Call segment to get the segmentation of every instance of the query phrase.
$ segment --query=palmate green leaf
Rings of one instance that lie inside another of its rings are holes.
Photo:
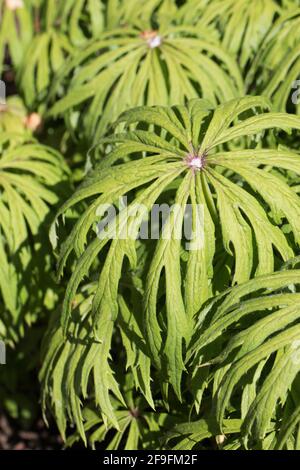
[[[121,402],[115,401],[116,414],[119,425],[119,430],[115,430],[111,425],[104,422],[98,412],[94,410],[91,406],[87,406],[83,411],[84,423],[84,428],[87,435],[87,444],[94,450],[100,443],[105,446],[106,450],[132,450],[160,448],[161,445],[159,441],[162,431],[166,426],[174,423],[175,419],[165,412],[160,410],[154,413],[148,410],[146,405],[141,399],[134,396],[131,389],[127,390],[128,384],[126,383],[126,408]],[[66,447],[70,447],[81,438],[77,432],[68,437],[66,443]],[[132,377],[126,375],[126,382]]]
[[[28,274],[29,269],[33,277],[34,265],[31,258],[41,242],[41,228],[49,215],[51,207],[58,202],[57,185],[66,179],[67,170],[60,155],[54,150],[36,143],[33,139],[25,140],[24,136],[12,136],[8,134],[2,134],[0,138],[0,188],[1,192],[0,209],[0,246],[1,268],[0,274],[1,310],[1,329],[7,332],[2,334],[7,339],[15,340],[23,320],[24,306],[29,299],[29,289],[33,287],[35,281]]]
[[[64,341],[63,334],[56,316],[53,320],[48,332],[48,336],[45,340],[45,348],[43,364],[40,374],[43,391],[43,399],[42,403],[44,411],[48,400],[56,418],[56,422],[63,437],[65,437],[66,424],[68,419],[75,424],[82,439],[86,442],[81,405],[81,398],[85,399],[90,392],[89,380],[92,380],[95,397],[95,404],[100,406],[102,415],[115,427],[120,428],[109,397],[110,391],[123,403],[123,399],[108,362],[110,341],[111,331],[111,323],[106,327],[107,341],[97,342],[90,339],[89,314],[91,306],[91,295],[87,295],[83,300],[79,298],[77,308],[80,314],[87,321],[80,325],[74,322],[70,331],[70,337],[69,341]]]
[[[70,32],[63,13],[63,4],[66,10],[71,1],[64,2],[39,0],[22,0],[21,4],[15,6],[13,1],[7,0],[1,0],[0,9],[3,13],[3,21],[1,25],[0,40],[0,65],[3,61],[5,48],[8,47],[8,59],[12,59],[18,87],[21,89],[26,105],[35,111],[40,104],[40,112],[45,110],[45,105],[48,95],[49,87],[53,80],[53,76],[72,52],[73,48],[69,37]]]
[[[154,404],[150,387],[151,375],[150,371],[151,365],[151,361],[149,356],[147,353],[147,349],[140,326],[132,311],[130,311],[123,298],[120,295],[119,300],[120,314],[119,325],[121,332],[123,345],[126,351],[127,359],[126,368],[131,370],[133,377],[136,389],[139,389],[145,397],[150,406],[154,409]]]
[[[275,0],[255,0],[250,2],[247,0],[187,0],[176,15],[186,23],[196,25],[200,28],[203,24],[208,27],[213,26],[220,31],[221,40],[224,48],[237,58],[243,69],[255,56],[258,51],[263,40],[273,23],[275,18],[283,12],[279,2]]]
[[[203,418],[197,421],[192,421],[176,425],[175,427],[166,434],[165,439],[168,448],[175,450],[191,450],[198,447],[204,439],[215,437],[218,441],[219,433],[212,419]],[[241,428],[242,420],[238,419],[225,419],[223,422],[223,433],[222,437],[225,441],[231,434],[239,434]]]
[[[272,424],[279,433],[271,445],[274,446],[278,437],[278,446],[284,446],[288,436],[295,428],[297,412],[281,426],[276,413],[278,407],[282,410],[287,407],[292,387],[299,374],[299,341],[300,336],[299,317],[299,291],[300,274],[299,270],[290,270],[262,276],[228,290],[219,296],[200,313],[197,331],[192,341],[191,354],[195,357],[194,366],[201,366],[201,359],[219,370],[211,373],[214,378],[218,375],[218,382],[215,388],[215,409],[216,419],[222,431],[222,422],[234,393],[243,390],[242,398],[243,424],[241,429],[246,445],[253,443],[262,443]],[[221,353],[213,358],[213,348],[209,348],[209,356],[200,352],[210,344],[218,341]],[[231,335],[225,334],[231,330]]]
[[[300,418],[299,409],[299,404],[297,399],[296,401],[296,406],[290,410],[288,407],[287,413],[284,414],[281,428],[278,437],[276,441],[272,443],[276,450],[288,449],[289,450],[299,450],[299,422]]]
[[[122,275],[128,270],[137,267],[136,242],[142,222],[162,196],[170,195],[168,200],[176,203],[167,218],[149,265],[143,298],[146,342],[150,350],[152,362],[160,372],[162,382],[170,383],[181,399],[181,377],[184,370],[184,349],[194,331],[194,316],[204,301],[214,293],[217,274],[214,270],[215,239],[234,261],[228,279],[228,283],[241,283],[256,275],[273,272],[275,255],[285,261],[294,254],[289,242],[279,226],[288,219],[295,242],[299,244],[300,202],[298,197],[281,179],[270,172],[270,167],[287,168],[298,174],[300,169],[299,155],[288,150],[264,149],[262,140],[256,147],[233,152],[226,150],[226,146],[237,139],[254,136],[274,127],[284,129],[292,128],[300,130],[300,118],[283,113],[262,112],[268,105],[267,99],[259,97],[247,97],[230,101],[213,109],[205,100],[191,100],[186,107],[140,107],[124,113],[121,117],[115,134],[102,140],[104,151],[102,161],[87,176],[82,184],[60,210],[57,217],[68,215],[68,210],[77,208],[81,214],[68,237],[61,246],[58,262],[58,272],[60,276],[70,255],[75,255],[75,266],[66,291],[61,318],[64,333],[68,333],[72,312],[72,302],[85,276],[89,276],[94,262],[100,260],[99,278],[92,304],[91,318],[95,340],[109,342],[113,331],[107,325],[113,325],[119,315],[118,296]],[[196,243],[191,251],[183,232],[183,213],[188,202],[193,208],[191,218],[193,227],[197,227],[196,207],[198,203],[204,207],[204,232],[199,228],[189,242]],[[106,232],[99,234],[97,223],[102,220],[108,204],[118,208],[115,217],[107,223]],[[50,231],[54,247],[58,243],[56,234],[57,220]],[[125,207],[119,206],[119,198],[129,196],[130,203]],[[143,205],[144,213],[137,212],[137,204]],[[159,293],[163,282],[165,295]],[[127,237],[119,236],[126,228]],[[198,243],[204,235],[204,244]],[[83,200],[88,204],[84,210]],[[130,130],[133,123],[136,130]]]
[[[74,45],[81,45],[91,38],[97,39],[103,31],[130,24],[148,27],[154,18],[164,22],[164,18],[174,15],[176,12],[176,5],[174,0],[80,0],[68,0],[64,2],[57,1],[57,7],[59,12],[57,16],[61,18],[61,26],[63,30],[68,36]]]
[[[127,358],[126,374],[124,368],[115,378],[114,361],[105,345],[110,343],[111,334],[107,331],[106,341],[98,342],[91,337],[91,307],[96,285],[92,284],[85,287],[74,301],[75,311],[68,338],[64,339],[58,311],[52,320],[43,344],[43,364],[40,375],[42,387],[42,407],[45,414],[48,408],[52,411],[62,436],[66,439],[66,428],[69,423],[76,425],[76,433],[67,442],[67,446],[79,438],[93,447],[96,443],[104,440],[113,428],[115,433],[108,449],[119,448],[126,435],[125,449],[136,449],[143,433],[145,423],[151,430],[152,426],[154,404],[149,386],[150,380],[150,360],[146,353],[146,347],[138,323],[134,317],[135,313],[129,310],[123,297],[119,296],[120,316],[116,323],[119,327]],[[137,398],[134,390],[141,391],[146,400],[141,395]],[[86,407],[89,402],[96,411],[91,411]],[[122,396],[118,385],[117,380],[122,384]],[[124,375],[126,379],[125,385],[123,380]]]
[[[59,0],[53,0],[50,5],[46,0],[42,0],[40,7],[40,13],[41,19],[46,18],[47,25],[59,26],[60,31],[66,34],[74,46],[81,46],[88,40],[92,38],[97,39],[103,31],[125,26],[126,24],[144,26],[148,29],[152,21],[164,21],[165,18],[170,17],[175,14],[177,10],[175,0],[73,0],[69,0],[62,2]]]
[[[154,30],[149,26],[144,30],[137,26],[111,30],[102,34],[98,40],[89,42],[84,49],[79,51],[58,74],[52,88],[52,100],[56,95],[60,96],[51,109],[50,116],[61,115],[67,117],[67,123],[73,130],[95,142],[104,134],[108,127],[122,112],[131,107],[145,104],[152,105],[158,104],[167,105],[174,103],[183,103],[188,99],[201,96],[210,100],[215,104],[243,94],[243,84],[239,70],[235,62],[219,44],[209,30],[180,24],[175,26],[171,23],[163,22]],[[68,91],[61,97],[60,90],[63,83],[67,83]],[[212,79],[218,75],[217,83]]]
[[[71,54],[74,46],[79,47],[83,45],[90,39],[99,37],[104,31],[130,24],[146,29],[151,28],[152,21],[158,21],[162,24],[175,14],[177,10],[175,0],[70,0],[63,1],[57,0],[22,0],[23,5],[19,5],[15,8],[7,6],[11,0],[1,0],[0,7],[1,30],[0,35],[0,71],[4,66],[6,47],[18,74],[18,83],[22,90],[28,106],[33,107],[47,99],[49,85],[52,81],[54,74]]]
[[[53,27],[41,32],[35,36],[23,57],[22,63],[18,73],[17,80],[20,87],[23,93],[26,105],[30,108],[34,108],[40,103],[40,113],[45,110],[45,103],[54,74],[58,71],[65,62],[66,58],[72,55],[73,48],[67,36],[59,31],[56,31]]]
[[[246,82],[249,89],[255,83],[256,90],[258,90],[266,96],[272,99],[275,108],[279,111],[284,111],[293,107],[299,112],[299,84],[297,83],[300,73],[299,44],[300,32],[300,5],[299,3],[286,14],[279,17],[266,37],[248,73]]]
[[[12,61],[13,66],[17,68],[20,66],[25,52],[32,39],[33,33],[32,0],[23,0],[23,6],[13,9],[9,7],[9,1],[5,0],[0,0],[0,22],[1,26],[0,31],[0,73],[2,73],[4,68],[5,53],[8,51],[10,57]]]

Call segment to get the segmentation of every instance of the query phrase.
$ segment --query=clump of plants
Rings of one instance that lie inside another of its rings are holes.
[[[57,9],[44,0],[0,1],[0,67],[7,92],[0,105],[0,339],[7,349],[7,360],[0,378],[0,409],[28,425],[41,412],[47,424],[55,422],[66,446],[81,445],[103,449],[241,449],[246,450],[299,449],[300,316],[299,301],[300,188],[299,44],[299,2],[279,0],[182,0],[106,0],[57,2]],[[40,403],[32,405],[28,397],[33,386],[32,396],[40,395]]]

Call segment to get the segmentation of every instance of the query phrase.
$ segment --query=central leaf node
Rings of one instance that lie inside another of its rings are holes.
[[[204,168],[205,164],[205,156],[192,153],[193,154],[188,154],[185,160],[186,163],[188,167],[192,169],[194,171],[199,171]]]
[[[143,32],[140,34],[141,38],[145,40],[150,48],[153,48],[151,49],[158,47],[162,44],[162,38],[158,33],[157,31],[151,30],[147,30]]]

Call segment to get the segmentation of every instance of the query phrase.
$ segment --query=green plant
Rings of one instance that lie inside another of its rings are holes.
[[[50,208],[58,202],[57,187],[66,180],[67,169],[60,155],[52,149],[39,144],[32,139],[17,135],[2,133],[0,140],[0,185],[1,191],[0,214],[0,253],[1,263],[0,287],[1,295],[0,299],[2,312],[0,322],[0,337],[7,341],[16,341],[18,337],[24,330],[24,323],[31,324],[36,317],[35,304],[42,305],[47,289],[47,285],[43,285],[43,271],[47,262],[48,255],[43,238],[47,232],[41,228],[47,220],[49,224]],[[34,257],[38,254],[39,258],[34,263]],[[35,299],[31,297],[35,290]],[[48,270],[50,265],[48,261]]]
[[[61,208],[57,217],[67,216],[70,209],[81,214],[63,245],[58,260],[58,273],[60,277],[71,254],[75,254],[75,265],[67,287],[61,315],[62,328],[49,335],[48,358],[44,363],[44,377],[53,377],[52,401],[62,430],[66,425],[66,406],[83,436],[80,395],[87,396],[88,375],[93,371],[96,402],[105,418],[117,426],[109,391],[119,397],[119,391],[110,362],[110,353],[114,339],[114,328],[123,317],[120,301],[129,322],[131,308],[126,306],[127,298],[124,277],[129,269],[134,279],[138,264],[137,248],[144,243],[137,240],[139,229],[145,215],[137,212],[137,204],[143,204],[147,213],[163,196],[171,204],[175,203],[183,210],[188,202],[192,205],[192,227],[197,223],[197,203],[204,206],[204,245],[196,244],[196,249],[188,250],[182,235],[183,211],[171,210],[146,266],[146,275],[142,282],[143,322],[145,328],[140,328],[141,316],[132,323],[129,331],[123,331],[127,342],[131,340],[132,330],[144,351],[136,352],[140,375],[136,382],[151,406],[153,402],[150,384],[150,362],[157,369],[156,383],[160,382],[162,390],[171,384],[178,398],[182,400],[182,374],[185,369],[185,354],[195,327],[194,316],[204,302],[220,288],[220,273],[214,257],[219,256],[224,264],[224,252],[228,252],[227,273],[224,283],[241,283],[253,276],[271,272],[278,254],[284,261],[293,256],[293,246],[299,243],[299,228],[300,202],[298,196],[277,176],[267,169],[271,166],[282,168],[298,174],[300,170],[298,156],[290,151],[264,147],[263,131],[274,128],[300,128],[299,118],[292,115],[262,111],[270,105],[263,97],[245,97],[213,108],[204,100],[190,101],[187,107],[140,107],[124,113],[118,120],[116,132],[102,140],[103,157],[74,194]],[[103,205],[117,204],[119,198],[126,195],[131,201],[127,209],[121,207],[113,220],[109,222],[106,234],[100,237],[94,223],[103,217]],[[76,305],[76,294],[81,283],[86,276],[98,278],[93,291],[77,313],[73,310]],[[126,224],[128,238],[112,237],[114,227],[123,228]],[[280,229],[283,220],[287,221],[295,238],[286,237]],[[58,353],[57,346],[65,335],[72,335],[63,348],[64,352]],[[56,221],[51,230],[51,241],[57,246]],[[230,150],[230,143],[238,141],[243,144],[239,150]],[[67,388],[61,397],[61,380]],[[190,242],[199,243],[199,232]],[[60,356],[59,360],[53,358],[54,353]]]
[[[274,21],[282,13],[281,2],[274,0],[256,0],[252,1],[244,0],[188,0],[179,11],[178,16],[188,23],[207,26],[212,25],[217,26],[221,34],[222,45],[228,51],[237,58],[244,71],[246,71],[249,64],[257,54],[264,38]]]
[[[76,131],[95,143],[106,132],[109,125],[124,111],[129,107],[145,104],[152,105],[157,104],[184,103],[186,99],[195,98],[199,95],[215,103],[230,99],[243,94],[243,85],[239,70],[235,62],[220,46],[211,30],[184,25],[174,25],[167,21],[157,25],[148,21],[147,25],[131,27],[115,29],[104,33],[95,41],[91,42],[68,62],[58,75],[52,90],[53,99],[58,93],[62,83],[68,82],[68,93],[59,99],[50,110],[50,116],[64,115],[71,130]],[[218,74],[218,82],[213,82],[212,77]]]
[[[225,419],[222,424],[224,434],[218,434],[220,432],[213,421],[210,418],[200,419],[200,420],[177,424],[165,434],[164,439],[165,446],[174,450],[188,450],[195,449],[200,450],[205,449],[204,441],[210,438],[214,438],[216,447],[226,450],[233,450],[240,449],[241,445],[238,438],[240,433],[242,419]]]
[[[58,2],[61,21],[73,44],[76,45],[82,45],[87,39],[99,37],[103,31],[132,24],[141,24],[144,22],[148,23],[150,17],[154,14],[157,18],[172,17],[176,12],[176,5],[174,0],[133,0],[129,1],[123,0],[78,0],[70,0],[67,2]]]
[[[268,448],[298,448],[299,404],[299,373],[300,369],[299,350],[299,270],[284,271],[257,278],[223,293],[212,301],[200,314],[196,333],[193,338],[191,348],[194,367],[208,367],[213,381],[214,400],[216,421],[220,424],[220,434],[224,429],[222,425],[225,414],[236,409],[243,420],[241,432],[245,446],[250,448],[254,446]]]
[[[5,68],[5,54],[8,53],[11,61],[15,68],[19,67],[26,49],[29,45],[32,39],[33,33],[33,28],[31,12],[31,0],[26,0],[19,2],[12,2],[8,0],[0,0],[0,20],[1,24],[0,39],[0,73],[2,73]]]
[[[12,18],[13,14],[26,17],[26,25],[21,25],[20,32],[24,29],[28,33],[28,21],[35,30],[35,35],[31,35],[27,42],[24,39],[24,49],[21,58],[16,65],[18,70],[17,79],[19,86],[23,93],[26,104],[30,109],[34,110],[39,107],[40,112],[45,112],[46,104],[50,86],[55,75],[60,69],[62,65],[72,57],[76,48],[84,45],[92,38],[101,38],[101,33],[112,27],[116,28],[128,24],[137,24],[141,25],[149,23],[149,18],[155,12],[158,18],[162,19],[173,12],[175,7],[173,0],[166,2],[159,0],[133,0],[129,2],[122,0],[97,1],[93,0],[69,0],[65,2],[54,0],[50,2],[43,0],[29,1],[15,11],[9,10],[8,17]],[[64,92],[60,84],[58,92]],[[10,24],[7,24],[7,30],[10,31]],[[12,43],[11,48],[16,47]]]
[[[85,446],[98,449],[251,450],[300,449],[299,378],[299,255],[300,233],[299,0],[0,0],[0,74],[0,141],[0,354],[5,346],[7,363],[0,365],[0,428],[4,412],[15,428],[37,426],[41,413],[53,432],[55,422],[66,447]]]
[[[275,108],[280,111],[290,110],[294,107],[299,114],[299,104],[297,104],[299,95],[297,92],[298,87],[296,81],[300,75],[299,54],[300,8],[292,10],[278,19],[266,37],[259,52],[255,58],[248,74],[247,80],[249,88],[254,86],[258,89],[265,95],[272,99]],[[296,94],[296,103],[292,99],[292,94]]]
[[[71,43],[67,35],[57,22],[58,13],[51,2],[40,2],[39,6],[34,9],[35,13],[34,17],[36,33],[22,57],[22,62],[18,70],[17,79],[19,86],[23,93],[25,102],[30,109],[36,110],[39,105],[40,112],[45,112],[45,102],[49,91],[49,87],[54,75],[60,68],[68,56],[72,54],[73,48]],[[41,16],[39,8],[45,7],[44,14]]]

